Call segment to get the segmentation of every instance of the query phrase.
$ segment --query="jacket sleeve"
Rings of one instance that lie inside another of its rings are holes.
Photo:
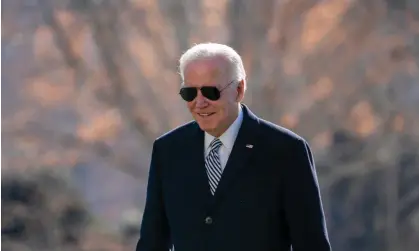
[[[145,207],[142,220],[140,232],[140,237],[137,243],[136,251],[168,251],[170,248],[170,242],[168,222],[165,212],[162,191],[162,176],[160,153],[156,142],[154,142],[152,152],[147,188]]]
[[[309,145],[303,139],[294,141],[294,146],[290,147],[287,165],[285,169],[283,182],[284,186],[283,194],[285,215],[290,233],[292,247],[294,251],[330,251],[331,249],[323,209],[318,181],[316,173],[315,165]]]

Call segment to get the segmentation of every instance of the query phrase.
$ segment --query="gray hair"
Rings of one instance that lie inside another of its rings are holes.
[[[193,61],[203,59],[212,58],[220,56],[226,60],[230,67],[230,73],[232,74],[231,81],[237,81],[246,80],[246,75],[242,60],[239,54],[232,48],[228,46],[223,44],[213,43],[200,43],[202,44],[197,44],[190,48],[180,57],[179,62],[179,73],[182,79],[182,84],[184,81],[184,71],[187,65]]]

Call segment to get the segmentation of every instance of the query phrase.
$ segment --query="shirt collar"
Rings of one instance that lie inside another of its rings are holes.
[[[243,119],[243,112],[241,106],[239,106],[239,113],[237,117],[233,123],[230,126],[219,138],[223,145],[231,151],[232,149]],[[205,132],[205,150],[207,154],[209,150],[208,148],[215,137]]]

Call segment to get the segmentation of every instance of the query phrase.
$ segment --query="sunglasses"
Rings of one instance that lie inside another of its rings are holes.
[[[224,90],[233,83],[235,82],[231,80],[231,82],[221,89],[217,89],[219,88],[213,86],[193,87],[183,87],[181,88],[179,93],[180,95],[185,101],[189,102],[193,101],[196,98],[198,94],[198,90],[200,90],[203,96],[208,99],[212,101],[215,101],[219,99],[221,95],[221,92]]]

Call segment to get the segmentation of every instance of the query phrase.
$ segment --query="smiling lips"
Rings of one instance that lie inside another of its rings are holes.
[[[196,113],[200,116],[203,117],[208,117],[216,113],[213,113],[215,112],[211,113]]]

